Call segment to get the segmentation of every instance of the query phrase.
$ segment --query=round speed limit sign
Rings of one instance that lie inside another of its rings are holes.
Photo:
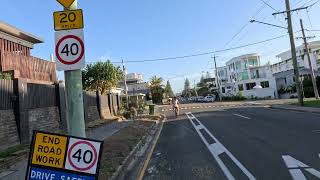
[[[97,169],[97,165],[99,156],[101,143],[98,142],[88,141],[80,139],[70,138],[67,154],[65,168],[70,170],[89,173],[91,174],[95,174]]]
[[[55,51],[57,62],[57,69],[60,70],[69,70],[80,69],[84,67],[85,65],[85,61],[84,54],[85,50],[83,38],[83,30],[81,29],[79,30],[74,30],[60,31],[56,32],[55,36],[55,40],[56,44],[55,47]]]

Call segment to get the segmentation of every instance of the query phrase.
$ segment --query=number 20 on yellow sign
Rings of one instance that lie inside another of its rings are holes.
[[[57,31],[62,30],[81,29],[84,27],[83,22],[83,14],[81,9],[76,10],[62,11],[54,12],[54,29]]]

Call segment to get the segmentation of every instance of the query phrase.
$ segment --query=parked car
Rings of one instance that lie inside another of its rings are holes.
[[[205,102],[214,102],[215,101],[215,97],[213,96],[206,96],[204,99]]]
[[[204,102],[204,97],[202,96],[198,96],[197,98],[197,102]]]

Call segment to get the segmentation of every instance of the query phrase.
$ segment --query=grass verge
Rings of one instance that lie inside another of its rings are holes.
[[[3,158],[14,156],[17,154],[15,153],[21,150],[24,150],[30,147],[26,145],[16,145],[18,146],[14,146],[2,151],[0,151],[0,159]]]
[[[313,100],[311,101],[305,101],[304,104],[306,107],[316,107],[320,108],[320,100]]]
[[[140,121],[136,121],[127,127],[120,130],[109,138],[104,141],[104,144],[101,164],[100,171],[99,179],[110,179],[117,169],[122,163],[127,156],[141,139],[145,135],[146,135],[149,130],[154,123],[152,122]]]

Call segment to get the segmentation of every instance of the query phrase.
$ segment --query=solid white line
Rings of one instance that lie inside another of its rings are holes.
[[[231,180],[235,180],[235,178],[220,158],[219,155],[223,153],[226,153],[230,158],[242,171],[250,180],[254,180],[256,179],[240,162],[232,155],[230,151],[228,151],[220,141],[212,135],[212,134],[196,117],[190,112],[186,113],[185,113],[189,119],[191,123],[204,143],[205,144],[215,160],[216,160],[221,169],[227,178],[227,179]],[[214,139],[215,143],[211,144],[208,143],[200,131],[200,129],[203,129]],[[201,125],[196,126],[192,120],[193,119],[199,123]]]
[[[251,118],[238,114],[233,114],[233,115],[247,119],[251,119]]]

